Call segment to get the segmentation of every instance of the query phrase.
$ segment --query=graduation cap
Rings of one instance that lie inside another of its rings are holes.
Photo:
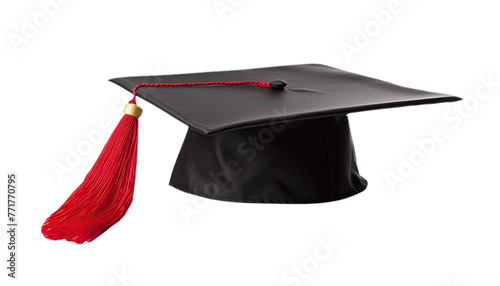
[[[122,218],[131,204],[134,187],[137,156],[137,135],[138,119],[143,111],[136,104],[136,95],[190,126],[171,175],[170,185],[185,192],[213,199],[236,202],[259,203],[319,203],[343,199],[364,191],[368,182],[359,174],[347,114],[354,112],[415,105],[458,101],[459,97],[408,88],[318,64],[307,64],[242,70],[144,77],[129,77],[117,78],[110,80],[133,93],[133,98],[125,108],[125,114],[84,181],[60,208],[46,220],[42,228],[43,235],[51,240],[64,239],[78,243],[93,240]]]

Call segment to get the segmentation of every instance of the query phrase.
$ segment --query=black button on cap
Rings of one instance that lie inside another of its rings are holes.
[[[288,84],[283,80],[277,79],[279,80],[275,80],[271,82],[270,83],[270,87],[273,89],[284,89],[284,87]]]

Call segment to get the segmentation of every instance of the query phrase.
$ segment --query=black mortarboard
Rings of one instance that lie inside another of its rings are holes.
[[[111,81],[134,93],[134,98],[127,110],[136,110],[135,94],[190,126],[170,178],[170,185],[185,192],[214,199],[239,202],[270,203],[315,203],[339,200],[358,193],[366,188],[368,182],[359,174],[348,122],[347,114],[353,112],[423,104],[458,101],[458,97],[408,88],[318,64],[307,64],[243,70],[158,76],[148,76],[116,78]],[[98,236],[101,232],[90,235],[75,234],[61,235],[73,231],[65,229],[56,235],[44,230],[46,237],[57,239],[64,238],[75,241],[89,241]],[[136,118],[136,111],[126,111],[126,117]],[[62,227],[56,216],[52,229]],[[135,174],[135,152],[132,166]]]
[[[110,80],[132,92],[135,86],[144,83],[182,83],[253,80],[267,82],[282,80],[287,84],[283,89],[261,88],[249,85],[218,85],[181,87],[144,87],[137,90],[137,95],[183,122],[190,127],[174,168],[170,182],[173,187],[191,193],[215,199],[243,202],[294,203],[315,203],[342,199],[362,191],[368,183],[358,173],[353,145],[346,114],[353,112],[430,103],[458,101],[458,97],[407,88],[319,64],[308,64],[244,70],[147,77],[127,77]]]

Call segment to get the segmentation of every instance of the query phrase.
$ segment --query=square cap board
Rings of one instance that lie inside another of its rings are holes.
[[[283,90],[260,88],[248,85],[221,85],[178,87],[145,87],[137,90],[136,94],[201,133],[210,134],[266,124],[276,117],[274,109],[287,108],[284,117],[294,121],[339,115],[354,112],[422,104],[455,101],[461,98],[448,95],[407,88],[379,80],[318,64],[306,64],[254,69],[157,76],[145,76],[117,78],[110,80],[131,92],[137,84],[147,83],[168,83],[254,80],[267,82],[278,79],[284,80],[287,84]]]

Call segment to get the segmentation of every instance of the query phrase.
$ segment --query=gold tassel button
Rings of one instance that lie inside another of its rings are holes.
[[[142,113],[142,109],[138,106],[134,104],[127,104],[124,108],[124,113],[127,114],[134,116],[134,117],[138,118],[140,117]]]

